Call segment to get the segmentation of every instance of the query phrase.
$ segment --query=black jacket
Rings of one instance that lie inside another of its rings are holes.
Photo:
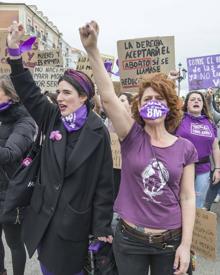
[[[21,162],[23,158],[28,151],[33,141],[36,129],[34,121],[30,116],[25,108],[20,104],[16,103],[16,104],[11,105],[9,109],[0,112],[0,212],[2,213],[5,196],[5,192],[3,192],[7,190],[9,180]]]
[[[56,275],[71,275],[78,272],[82,269],[88,247],[88,237],[90,233],[96,236],[106,236],[111,234],[111,228],[113,197],[112,191],[113,183],[113,179],[112,158],[108,132],[101,120],[93,111],[90,111],[86,122],[81,131],[79,139],[76,144],[67,161],[66,160],[66,145],[69,133],[66,132],[60,117],[60,112],[57,106],[48,102],[47,98],[40,93],[40,89],[35,84],[29,71],[25,71],[12,76],[12,80],[18,94],[26,107],[39,126],[43,123],[45,131],[41,162],[41,184],[35,186],[30,206],[23,223],[23,233],[26,246],[31,257],[37,247],[39,251],[39,259],[48,269]],[[63,138],[59,141],[53,141],[49,138],[50,133],[55,130],[59,130]]]

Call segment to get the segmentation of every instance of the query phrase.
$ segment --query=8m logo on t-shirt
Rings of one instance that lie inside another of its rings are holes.
[[[212,137],[212,134],[210,129],[208,125],[198,124],[195,123],[191,123],[191,134],[199,136],[210,137]]]

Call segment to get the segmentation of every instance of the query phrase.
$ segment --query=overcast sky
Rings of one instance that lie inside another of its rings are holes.
[[[59,31],[63,33],[63,37],[71,46],[82,49],[78,32],[78,28],[85,23],[93,19],[99,23],[100,27],[100,33],[99,48],[102,53],[117,56],[117,51],[116,44],[117,40],[154,36],[164,36],[175,35],[175,47],[176,65],[180,62],[186,67],[186,58],[205,55],[220,54],[220,0],[150,0],[116,0],[109,1],[103,0],[63,0],[59,1],[37,0],[24,2],[27,4],[34,4],[58,27]],[[2,1],[5,2],[17,2],[22,3],[22,1]]]

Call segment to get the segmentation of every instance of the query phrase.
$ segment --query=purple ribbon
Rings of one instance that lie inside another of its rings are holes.
[[[104,63],[105,68],[107,72],[112,74],[116,76],[119,76],[119,69],[118,58],[116,61],[117,68],[118,66],[118,71],[114,73],[112,70],[112,68],[113,62],[110,60],[106,60]]]
[[[140,108],[140,116],[144,119],[149,119],[154,120],[161,117],[165,115],[169,112],[169,108],[164,104],[157,100],[149,100],[145,105]]]
[[[21,54],[22,53],[23,53],[27,51],[30,51],[32,49],[32,45],[34,44],[36,40],[36,36],[32,36],[26,40],[19,46]]]
[[[104,242],[98,241],[92,241],[90,245],[89,246],[88,250],[91,252],[97,252],[101,249],[99,248],[102,248],[104,244]]]
[[[5,110],[9,108],[12,104],[12,103],[11,99],[10,101],[6,102],[0,104],[0,112]]]
[[[69,115],[66,116],[61,118],[65,127],[68,132],[71,132],[79,130],[85,124],[87,117],[87,113],[88,113],[86,105],[83,105],[74,112]]]
[[[36,39],[36,38],[37,37],[33,36],[29,38],[22,43],[20,44],[19,48],[9,48],[7,49],[9,54],[12,56],[18,56],[27,51],[30,51],[32,49],[32,45],[33,45]]]

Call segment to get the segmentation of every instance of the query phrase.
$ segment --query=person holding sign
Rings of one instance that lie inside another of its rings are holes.
[[[111,227],[113,198],[112,183],[113,175],[111,150],[108,132],[101,120],[91,109],[89,101],[94,96],[94,86],[91,80],[83,73],[69,68],[58,81],[56,104],[51,104],[34,81],[29,70],[23,68],[19,42],[24,33],[24,27],[20,24],[13,22],[9,29],[7,44],[10,57],[9,62],[12,71],[11,76],[14,86],[22,101],[38,125],[43,127],[43,142],[41,155],[40,178],[40,183],[35,185],[30,205],[27,210],[23,224],[23,231],[24,241],[30,257],[38,250],[39,258],[44,275],[67,275],[82,274],[83,265],[88,252],[88,239],[90,234],[105,242],[112,242],[112,231]]]
[[[97,45],[99,28],[96,22],[92,21],[79,29],[82,44],[87,52],[104,108],[108,116],[111,120],[121,142],[122,164],[120,189],[113,208],[121,218],[118,224],[113,242],[114,252],[118,269],[120,275],[148,274],[149,266],[152,275],[164,274],[169,275],[174,274],[178,275],[186,273],[190,263],[190,250],[195,214],[194,164],[197,160],[197,151],[191,142],[183,138],[170,134],[177,126],[181,118],[181,112],[177,107],[178,98],[176,95],[174,83],[161,73],[143,76],[140,82],[139,91],[133,106],[134,118],[131,117],[115,94],[113,84],[104,67]]]
[[[196,175],[195,179],[196,201],[196,207],[200,208],[204,207],[207,191],[209,186],[209,182],[215,185],[220,181],[220,154],[217,135],[217,129],[210,115],[208,110],[209,110],[204,94],[198,91],[193,91],[188,93],[185,100],[183,108],[184,116],[176,132],[176,135],[186,138],[192,142],[195,146],[197,150],[199,159],[196,165],[196,169],[195,171]],[[211,166],[210,159],[211,155],[214,162],[214,172],[210,179]]]

